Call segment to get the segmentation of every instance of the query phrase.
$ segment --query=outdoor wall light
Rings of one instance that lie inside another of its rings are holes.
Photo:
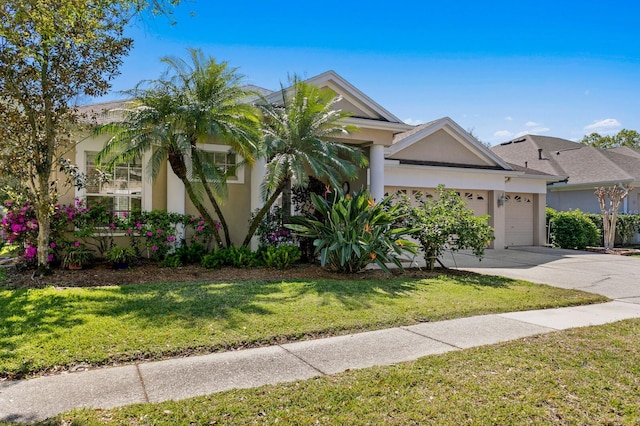
[[[497,202],[498,207],[499,207],[503,206],[506,200],[506,198],[505,194],[503,194],[498,197]]]

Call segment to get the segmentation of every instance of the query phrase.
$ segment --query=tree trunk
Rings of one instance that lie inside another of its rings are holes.
[[[207,196],[213,207],[218,217],[221,226],[225,235],[225,241],[226,247],[230,247],[231,244],[228,226],[222,212],[220,207],[214,195],[209,187],[205,177],[202,173],[201,168],[198,163],[196,167],[199,171],[198,176]],[[195,161],[198,161],[196,156],[194,156]]]
[[[216,248],[219,248],[223,244],[218,229],[214,220],[201,202],[199,201],[187,176],[187,170],[181,155],[173,152],[169,152],[168,159],[173,171],[176,175],[183,183],[188,195],[194,206],[200,214],[207,225],[212,229],[212,233],[216,242]]]
[[[255,232],[264,217],[276,200],[279,195],[281,194],[289,179],[285,179],[269,198],[263,207],[259,210],[258,214],[254,217],[250,224],[249,230],[242,244],[242,247],[248,247]]]

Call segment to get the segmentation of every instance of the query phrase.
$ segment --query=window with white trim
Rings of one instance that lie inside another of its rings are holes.
[[[237,167],[237,164],[243,160],[240,155],[231,151],[230,147],[226,145],[202,144],[204,145],[199,145],[201,155],[205,161],[210,161],[223,173],[227,174],[227,182],[231,184],[244,184],[244,166]],[[189,171],[191,174],[192,167],[190,158],[187,158],[187,162]],[[188,174],[190,180],[194,179],[192,175]]]
[[[106,209],[120,216],[132,211],[142,211],[143,171],[141,163],[137,160],[127,163],[121,163],[117,164],[110,170],[102,170],[109,174],[110,178],[108,182],[102,182],[97,169],[95,159],[97,152],[89,151],[85,151],[85,171],[87,178],[87,185],[85,189],[86,203],[89,207],[99,202],[106,203]]]

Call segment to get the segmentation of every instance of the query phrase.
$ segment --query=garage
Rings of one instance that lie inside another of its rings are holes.
[[[467,203],[467,207],[473,210],[476,216],[487,215],[489,211],[488,195],[488,191],[480,190],[455,190],[463,199]],[[415,195],[420,192],[424,194],[428,197],[433,197],[436,192],[434,188],[415,188],[393,187],[386,187],[385,189],[387,194],[401,193],[407,195],[413,203],[411,204],[415,204]]]
[[[506,193],[504,205],[505,207],[505,222],[506,228],[505,232],[506,242],[506,246],[531,246],[534,242],[534,209],[533,194],[527,193]]]

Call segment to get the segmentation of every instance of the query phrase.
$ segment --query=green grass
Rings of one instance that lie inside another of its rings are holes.
[[[87,409],[61,415],[45,423],[49,425],[90,425],[103,424],[126,425],[222,424],[241,425],[247,424],[346,425],[384,424],[399,425],[422,424],[453,425],[469,424],[566,425],[636,425],[640,423],[640,320],[628,320],[606,325],[568,330],[495,345],[425,357],[418,360],[389,367],[377,367],[307,380],[243,390],[236,390],[174,402],[134,405],[108,410]]]
[[[338,334],[490,313],[601,302],[606,298],[592,294],[488,276],[441,276],[427,279],[393,278],[382,280],[320,280],[316,281],[153,284],[95,288],[60,288],[0,290],[0,376],[14,378],[80,364],[99,365],[145,359],[158,359],[171,356],[277,343],[305,338]]]

